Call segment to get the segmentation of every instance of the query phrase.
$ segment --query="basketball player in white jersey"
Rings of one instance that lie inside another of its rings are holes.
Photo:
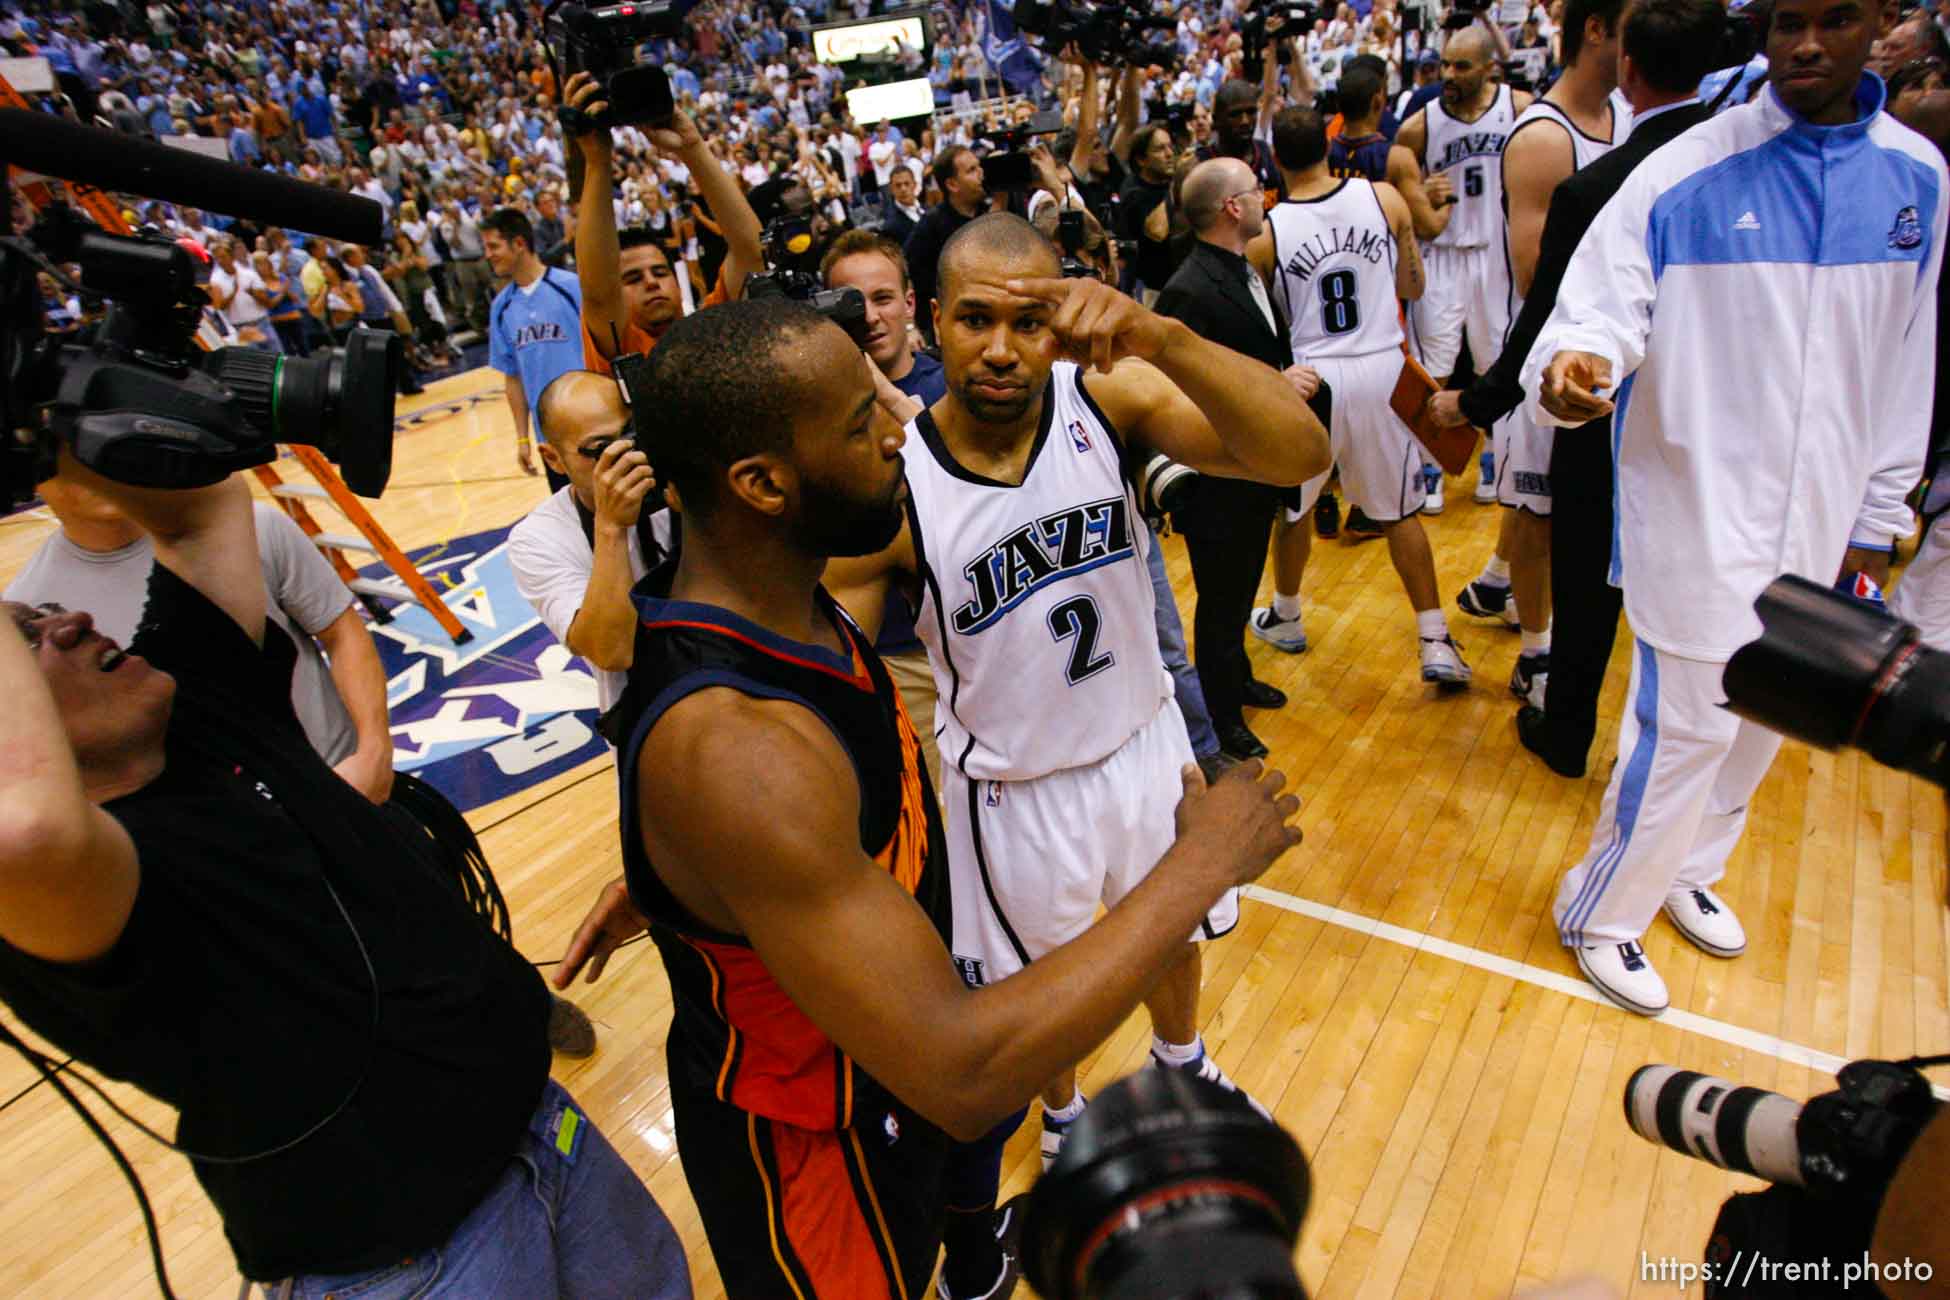
[[[1416,301],[1425,289],[1408,203],[1391,184],[1331,175],[1325,121],[1313,108],[1286,108],[1273,121],[1273,148],[1289,197],[1267,214],[1265,228],[1247,247],[1247,258],[1265,279],[1289,324],[1294,362],[1315,372],[1331,393],[1331,445],[1349,501],[1380,525],[1415,614],[1423,680],[1446,686],[1463,686],[1471,677],[1443,616],[1430,546],[1418,515],[1425,495],[1421,445],[1388,403],[1405,363],[1397,299]],[[1304,484],[1299,511],[1286,515],[1296,537],[1306,537],[1304,522],[1327,476]],[[1276,600],[1296,601],[1306,552],[1300,550],[1300,568],[1276,572]],[[1254,611],[1255,625],[1278,620],[1277,607]]]
[[[1409,342],[1418,361],[1440,385],[1453,373],[1464,337],[1479,371],[1498,354],[1507,325],[1505,292],[1497,275],[1504,257],[1500,154],[1517,115],[1531,104],[1530,94],[1512,90],[1493,79],[1497,46],[1489,32],[1481,25],[1452,34],[1442,52],[1443,92],[1403,122],[1395,141],[1416,155],[1426,175],[1448,177],[1454,209],[1446,228],[1421,246],[1426,282],[1423,296],[1408,307]],[[1477,501],[1493,501],[1494,485],[1486,471],[1476,490]]]
[[[1566,69],[1549,91],[1520,114],[1505,145],[1500,173],[1507,216],[1504,260],[1496,267],[1494,282],[1505,298],[1505,326],[1516,318],[1534,275],[1552,193],[1563,179],[1607,153],[1629,130],[1629,109],[1616,97],[1619,18],[1624,0],[1566,0],[1562,33]],[[1496,550],[1483,574],[1463,590],[1457,602],[1467,613],[1521,624],[1522,644],[1509,687],[1519,699],[1542,708],[1548,670],[1551,626],[1549,564],[1551,502],[1549,472],[1554,429],[1540,429],[1520,407],[1496,425],[1496,494],[1505,509]],[[1446,420],[1456,395],[1445,391],[1435,416]],[[1480,361],[1484,369],[1496,359],[1486,353]]]
[[[1327,470],[1328,435],[1292,385],[1272,367],[1207,341],[1095,280],[1060,278],[1056,250],[1022,218],[996,213],[969,223],[943,249],[934,311],[949,392],[910,424],[905,459],[910,501],[907,527],[886,553],[830,566],[824,581],[849,610],[879,611],[889,581],[910,591],[941,694],[936,716],[955,917],[954,956],[969,984],[995,983],[1088,928],[1099,903],[1112,904],[1143,879],[1173,839],[1173,797],[1192,752],[1157,645],[1146,554],[1153,542],[1137,511],[1122,464],[1157,451],[1203,472],[1293,487]],[[1199,947],[1188,941],[1184,959],[1151,996],[1155,1060],[1233,1087],[1204,1051],[1197,1029]],[[1070,1071],[1045,1090],[1045,1154],[1052,1157],[1083,1103]],[[1237,898],[1227,898],[1191,939],[1217,938],[1237,922]]]

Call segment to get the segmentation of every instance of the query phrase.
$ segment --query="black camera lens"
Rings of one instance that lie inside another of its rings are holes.
[[[1743,717],[1822,748],[1859,747],[1879,762],[1950,788],[1950,656],[1921,643],[1917,629],[1887,613],[1801,577],[1789,574],[1772,582],[1754,604],[1764,629],[1760,638],[1734,652],[1722,676],[1730,710]]]
[[[344,347],[302,358],[275,355],[246,348],[226,348],[210,354],[210,369],[221,384],[235,394],[250,425],[273,441],[312,445],[338,465],[344,481],[355,493],[372,499],[381,495],[391,472],[394,400],[404,348],[397,334],[384,330],[355,330]]]
[[[1305,1300],[1291,1256],[1311,1196],[1306,1161],[1295,1141],[1237,1094],[1173,1070],[1144,1069],[1099,1093],[1072,1129],[1061,1155],[1034,1188],[1025,1222],[1024,1267],[1031,1284],[1049,1300]]]

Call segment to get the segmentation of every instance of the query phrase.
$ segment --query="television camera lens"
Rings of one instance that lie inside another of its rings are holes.
[[[1035,1187],[1025,1219],[1024,1272],[1038,1292],[1051,1300],[1231,1300],[1304,1298],[1291,1255],[1311,1195],[1306,1162],[1296,1142],[1237,1094],[1176,1071],[1146,1069],[1099,1093],[1072,1129],[1062,1154]]]
[[[273,355],[245,348],[225,348],[210,354],[208,366],[213,376],[236,396],[249,423],[272,441],[312,445],[337,464],[348,487],[361,496],[376,498],[382,493],[391,472],[394,394],[404,351],[400,338],[388,330],[356,330],[345,346],[306,358]]]

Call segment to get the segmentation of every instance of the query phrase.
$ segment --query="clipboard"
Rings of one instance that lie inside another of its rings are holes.
[[[1428,415],[1428,398],[1438,391],[1438,386],[1417,361],[1404,351],[1402,369],[1389,400],[1392,409],[1410,429],[1435,461],[1449,474],[1460,474],[1466,469],[1476,449],[1481,432],[1469,423],[1445,428],[1439,425]]]

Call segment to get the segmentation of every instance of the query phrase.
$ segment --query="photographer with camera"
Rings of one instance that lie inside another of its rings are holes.
[[[614,208],[614,151],[601,82],[585,71],[570,76],[564,88],[564,116],[584,163],[575,230],[576,271],[583,293],[581,320],[583,368],[608,375],[615,356],[648,353],[682,312],[682,299],[671,261],[649,230],[630,230],[619,238]],[[741,298],[747,276],[763,270],[762,226],[735,180],[710,151],[689,115],[679,110],[664,124],[639,127],[658,153],[687,168],[699,198],[714,216],[728,248],[718,279],[700,306]]]
[[[1137,129],[1130,145],[1130,171],[1120,195],[1119,212],[1124,224],[1120,236],[1135,243],[1133,292],[1141,301],[1151,304],[1176,270],[1171,237],[1174,222],[1173,183],[1181,158],[1170,130],[1163,123],[1151,122]]]
[[[108,499],[153,537],[156,559],[141,627],[126,650],[97,633],[87,612],[8,604],[0,638],[0,751],[9,757],[0,793],[0,994],[25,1024],[79,1061],[127,1080],[178,1111],[176,1139],[219,1212],[242,1274],[277,1295],[376,1290],[492,1297],[690,1295],[681,1244],[645,1188],[566,1092],[548,1079],[550,994],[528,961],[469,910],[452,884],[452,855],[479,852],[456,814],[462,844],[350,787],[313,750],[291,709],[292,644],[268,619],[250,492],[241,476],[185,491],[137,487],[94,476],[63,451],[59,473]]]
[[[1927,442],[1937,341],[1936,292],[1949,183],[1937,148],[1885,115],[1882,82],[1864,70],[1876,32],[1872,14],[1837,0],[1777,0],[1766,40],[1771,90],[1700,125],[1641,164],[1604,207],[1569,261],[1553,311],[1527,356],[1521,378],[1538,424],[1573,428],[1614,412],[1618,516],[1612,569],[1637,641],[1619,752],[1590,849],[1559,888],[1555,912],[1560,938],[1598,989],[1626,1009],[1654,1016],[1668,1005],[1667,989],[1638,942],[1662,908],[1688,940],[1714,956],[1737,957],[1747,946],[1741,922],[1712,890],[1744,829],[1749,801],[1772,763],[1780,737],[1718,708],[1723,664],[1755,632],[1754,597],[1783,570],[1830,583],[1838,574],[1886,579],[1892,538],[1913,528],[1905,497],[1918,479]],[[1793,177],[1817,211],[1769,207],[1738,179],[1762,162]],[[1777,360],[1813,349],[1822,365],[1785,383]],[[1810,241],[1822,228],[1856,231],[1848,256]],[[1750,232],[1785,227],[1804,235],[1752,241]],[[1679,208],[1661,200],[1672,191],[1688,196]]]

